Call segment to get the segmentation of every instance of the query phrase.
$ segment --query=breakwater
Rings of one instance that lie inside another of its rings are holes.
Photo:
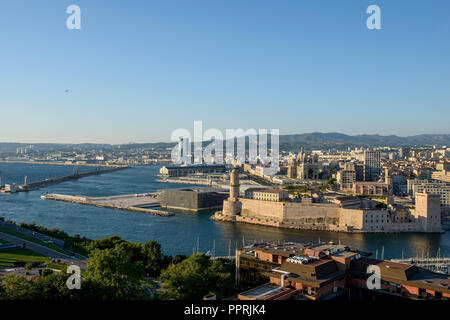
[[[31,164],[36,165],[34,164],[43,165],[51,165],[70,166],[74,166],[93,167],[127,167],[126,165],[112,164],[104,164],[82,163],[78,163],[66,162],[44,161],[35,161],[15,160],[0,160],[0,163],[13,164]]]
[[[122,210],[138,212],[162,216],[174,216],[176,213],[154,209],[150,209],[149,207],[154,207],[159,205],[156,198],[156,194],[137,194],[106,197],[96,197],[76,196],[56,194],[41,195],[41,199],[48,200],[52,200],[75,203],[85,205]]]
[[[34,190],[50,185],[72,180],[76,180],[82,178],[94,175],[99,175],[129,168],[128,166],[124,166],[120,167],[117,167],[102,169],[81,173],[77,173],[67,176],[57,177],[29,183],[26,185],[20,185],[17,191],[25,191],[23,192]]]

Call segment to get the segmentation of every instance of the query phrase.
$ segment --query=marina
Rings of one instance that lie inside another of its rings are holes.
[[[412,257],[414,258],[402,259],[391,259],[393,262],[409,264],[417,266],[434,272],[446,274],[450,273],[450,258],[442,257]]]

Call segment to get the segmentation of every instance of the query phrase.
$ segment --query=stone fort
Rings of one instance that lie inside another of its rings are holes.
[[[421,193],[416,195],[416,205],[414,209],[395,206],[390,206],[386,209],[367,209],[356,206],[346,207],[338,203],[315,203],[312,198],[304,198],[299,202],[294,202],[284,197],[273,198],[269,196],[263,199],[274,199],[273,201],[240,197],[239,173],[237,169],[233,169],[230,174],[230,196],[224,200],[222,210],[215,213],[212,219],[224,221],[232,221],[249,223],[268,226],[298,229],[321,230],[351,232],[442,232],[440,220],[440,195]],[[273,192],[273,188],[266,192]]]

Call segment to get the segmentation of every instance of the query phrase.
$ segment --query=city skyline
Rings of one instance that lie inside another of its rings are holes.
[[[370,30],[366,28],[367,8],[373,2],[319,4],[308,1],[288,1],[281,6],[265,2],[220,2],[200,1],[194,6],[178,1],[168,3],[136,1],[133,6],[110,2],[95,3],[82,0],[75,2],[81,8],[81,30],[66,29],[67,8],[73,1],[43,1],[38,4],[4,3],[0,4],[0,29],[9,31],[2,43],[0,102],[2,109],[1,141],[71,143],[113,143],[169,141],[173,130],[191,125],[194,120],[203,120],[208,128],[253,128],[280,129],[281,134],[323,131],[350,134],[393,134],[404,136],[427,133],[448,133],[450,72],[450,46],[447,40],[450,33],[449,15],[450,3],[436,0],[431,7],[421,2],[400,1],[393,3],[381,0],[375,2],[382,10],[382,30]]]
[[[284,137],[316,135],[342,135],[346,138],[367,137],[390,138],[406,139],[427,136],[450,136],[450,131],[447,133],[421,134],[417,134],[408,136],[390,135],[377,133],[371,134],[358,134],[352,135],[339,132],[324,132],[317,131],[313,132],[301,132],[286,134],[280,134],[280,138]],[[80,142],[61,142],[39,141],[33,141],[30,139],[23,141],[4,141],[0,139],[0,144],[19,144],[23,145],[30,144],[37,144],[35,145],[44,144],[67,145],[81,145],[85,144],[104,145],[116,145],[139,144],[174,144],[179,142],[177,141],[171,141],[170,138],[164,141],[156,141],[144,140],[139,142],[131,141],[121,143],[99,142],[86,141]],[[438,145],[443,145],[448,144],[444,141],[437,141],[433,143],[423,143],[424,146],[433,144]],[[385,143],[379,145],[392,145],[391,141],[386,141]],[[366,146],[373,146],[377,143],[367,143]],[[245,132],[246,128],[235,128],[231,130],[243,129]],[[404,143],[405,147],[413,144]],[[352,142],[348,142],[349,145],[353,144]],[[206,142],[211,140],[201,140]],[[361,147],[365,144],[361,142]],[[192,143],[196,141],[191,140]],[[295,142],[300,144],[302,142]],[[269,132],[268,136],[270,136]]]

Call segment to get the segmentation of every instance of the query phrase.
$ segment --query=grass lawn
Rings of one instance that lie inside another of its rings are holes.
[[[14,267],[14,262],[24,261],[22,262],[40,262],[44,264],[51,262],[51,259],[41,255],[28,249],[18,248],[8,249],[0,250],[0,268]]]
[[[58,247],[50,243],[47,243],[31,236],[21,233],[15,230],[0,226],[0,232],[3,232],[10,235],[38,244],[62,253],[67,254],[66,252],[62,250]]]

